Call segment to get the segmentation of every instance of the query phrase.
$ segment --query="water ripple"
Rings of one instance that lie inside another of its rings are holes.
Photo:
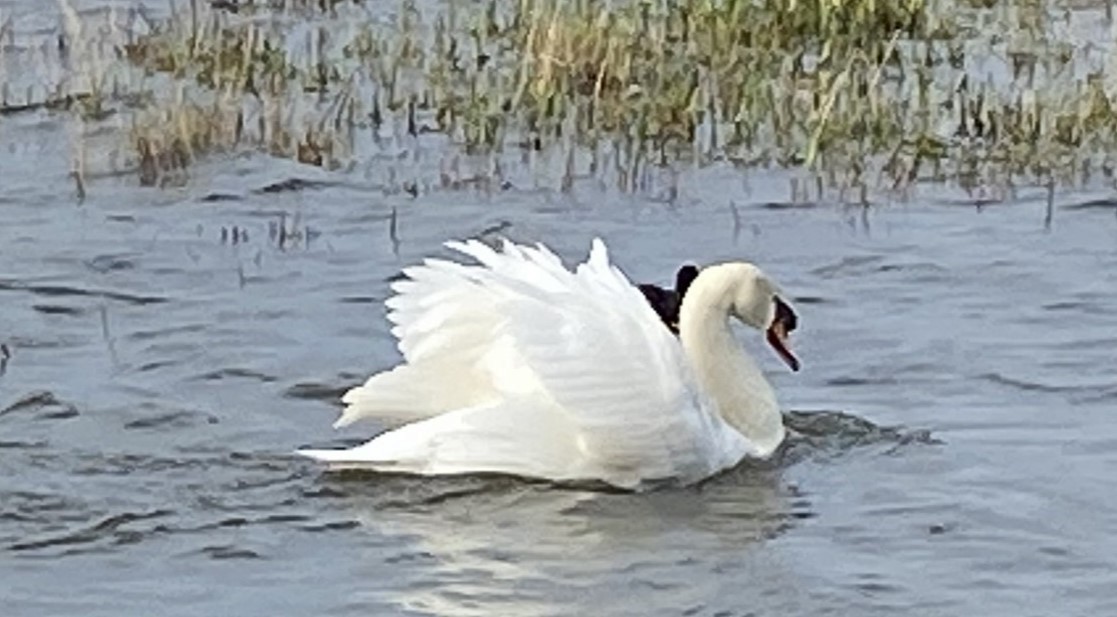
[[[341,397],[351,388],[363,382],[356,374],[345,373],[339,376],[337,382],[333,383],[311,382],[302,382],[294,384],[284,391],[284,396],[289,398],[320,401],[339,405]]]
[[[32,309],[40,313],[48,315],[61,315],[75,317],[82,316],[87,313],[87,309],[79,307],[57,305],[37,304],[33,304]]]
[[[195,379],[207,381],[220,381],[230,379],[245,379],[268,383],[277,381],[277,377],[257,371],[251,369],[239,368],[234,367],[210,371],[200,375]]]
[[[0,280],[0,291],[20,291],[47,297],[66,297],[70,296],[87,297],[98,297],[109,300],[113,300],[140,306],[165,303],[170,300],[165,297],[140,295],[116,291],[91,289],[62,285],[50,285],[26,283],[9,280]]]
[[[0,409],[0,417],[17,412],[34,414],[35,419],[55,420],[72,418],[79,415],[78,409],[72,404],[61,401],[52,393],[48,391],[37,391],[25,395],[6,406]]]
[[[157,510],[150,512],[138,513],[128,512],[112,515],[90,526],[62,534],[44,538],[17,542],[9,545],[8,550],[16,552],[27,551],[36,551],[49,548],[77,545],[93,544],[105,540],[114,540],[125,543],[133,543],[133,537],[129,530],[121,530],[120,528],[135,522],[170,516],[174,513],[169,510]]]
[[[129,421],[122,426],[126,430],[174,430],[201,424],[217,424],[220,420],[215,416],[198,412],[186,411],[173,411]]]
[[[197,552],[216,560],[241,559],[262,559],[262,556],[254,550],[244,548],[240,548],[234,545],[222,545],[220,546],[207,546],[201,549]]]
[[[1117,383],[1077,385],[1065,385],[1044,383],[1034,380],[1011,377],[995,372],[979,374],[978,378],[1000,385],[1008,386],[1019,390],[1048,393],[1073,393],[1086,395],[1107,397],[1117,393]]]

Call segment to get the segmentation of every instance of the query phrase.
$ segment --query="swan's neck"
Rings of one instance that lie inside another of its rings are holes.
[[[733,336],[729,321],[733,299],[737,293],[730,275],[717,272],[718,266],[712,266],[702,272],[687,292],[680,310],[680,336],[682,345],[692,365],[696,378],[712,400],[722,418],[747,438],[756,447],[758,456],[766,456],[776,449],[784,438],[784,427],[774,391],[755,363]]]

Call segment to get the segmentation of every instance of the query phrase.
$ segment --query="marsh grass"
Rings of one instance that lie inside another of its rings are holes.
[[[393,182],[414,194],[427,188],[501,187],[505,170],[514,165],[545,168],[535,179],[563,191],[590,177],[625,191],[655,191],[672,200],[680,170],[712,164],[796,169],[790,199],[868,203],[876,192],[904,195],[921,182],[947,182],[989,196],[1009,194],[1016,186],[1112,182],[1117,135],[1115,46],[1107,29],[1090,32],[1090,24],[1105,19],[1108,3],[1078,8],[1048,0],[839,0],[500,0],[427,3],[405,0],[389,5],[337,0],[260,0],[232,3],[180,0],[166,19],[144,21],[144,31],[116,37],[110,51],[91,56],[82,72],[96,77],[79,91],[59,90],[59,98],[88,119],[125,110],[129,150],[142,185],[163,185],[187,182],[191,166],[205,156],[249,149],[330,169],[385,165]],[[65,30],[72,39],[82,20],[64,12]],[[128,61],[130,72],[102,60],[107,55]],[[121,73],[132,76],[124,89],[118,85]]]
[[[154,103],[146,82],[129,63],[120,61],[119,50],[133,37],[145,32],[143,11],[136,9],[123,11],[110,8],[79,13],[65,0],[60,0],[57,26],[53,32],[36,31],[20,34],[11,16],[0,15],[0,135],[6,121],[28,115],[45,114],[59,121],[70,143],[69,175],[74,181],[78,200],[85,196],[89,178],[121,173],[117,163],[126,157],[120,143],[125,118],[135,110]]]
[[[270,48],[261,28],[250,21],[238,30],[226,26],[217,17],[221,14],[193,1],[186,7],[177,7],[170,18],[157,23],[150,34],[122,47],[124,56],[147,74],[162,76],[164,83],[155,104],[138,111],[132,119],[130,130],[141,185],[181,184],[186,181],[191,165],[201,157],[251,146],[276,155],[292,154],[296,140],[285,116],[286,92],[292,88],[288,78],[292,73],[281,53]]]
[[[1027,2],[1000,13],[977,8],[968,14],[949,3],[776,2],[634,3],[618,12],[594,1],[522,0],[506,25],[494,16],[487,23],[488,44],[474,33],[473,48],[488,56],[510,48],[520,60],[517,80],[502,100],[519,127],[554,142],[574,118],[573,132],[595,150],[603,138],[618,157],[618,185],[634,189],[641,165],[665,165],[688,158],[699,163],[722,159],[741,166],[776,165],[805,169],[823,186],[864,196],[871,185],[903,190],[918,180],[953,180],[966,187],[1052,179],[1069,181],[1092,162],[1107,170],[1114,140],[1113,96],[1099,73],[1067,79],[1077,58],[1070,37],[1049,29],[1052,19],[1045,5]],[[987,57],[1008,56],[1013,68],[997,79],[975,69],[982,42],[971,24],[998,25],[1009,35],[1005,44],[988,42]],[[483,115],[466,118],[467,125],[485,125],[499,115],[490,102]]]

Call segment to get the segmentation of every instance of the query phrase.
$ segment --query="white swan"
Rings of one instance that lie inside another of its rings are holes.
[[[494,472],[561,481],[599,480],[623,488],[638,489],[653,481],[694,482],[734,465],[746,456],[767,457],[783,442],[785,430],[773,390],[750,357],[739,346],[731,333],[729,316],[768,332],[768,340],[795,371],[799,363],[787,348],[787,333],[795,327],[796,315],[777,294],[777,286],[753,264],[734,262],[704,267],[683,298],[678,339],[671,334],[637,288],[609,261],[604,243],[594,239],[588,260],[571,273],[545,246],[529,247],[505,241],[500,253],[477,241],[447,243],[448,247],[475,258],[480,266],[432,259],[403,271],[407,278],[392,284],[396,294],[386,302],[405,362],[375,375],[343,396],[346,407],[334,427],[369,417],[400,426],[351,449],[298,451],[335,468],[352,467],[427,475]]]

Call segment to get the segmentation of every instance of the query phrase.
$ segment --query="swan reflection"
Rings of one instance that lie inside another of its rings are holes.
[[[805,501],[772,470],[745,464],[696,487],[666,489],[644,494],[593,491],[498,477],[416,478],[355,472],[322,476],[324,482],[346,494],[347,508],[370,532],[384,539],[385,554],[368,555],[370,577],[388,561],[398,569],[391,583],[371,580],[363,598],[423,614],[456,617],[491,615],[624,614],[649,606],[682,611],[714,601],[722,589],[742,585],[742,576],[784,577],[782,572],[753,572],[754,551],[763,551],[764,541],[782,533],[798,518],[809,516]]]

